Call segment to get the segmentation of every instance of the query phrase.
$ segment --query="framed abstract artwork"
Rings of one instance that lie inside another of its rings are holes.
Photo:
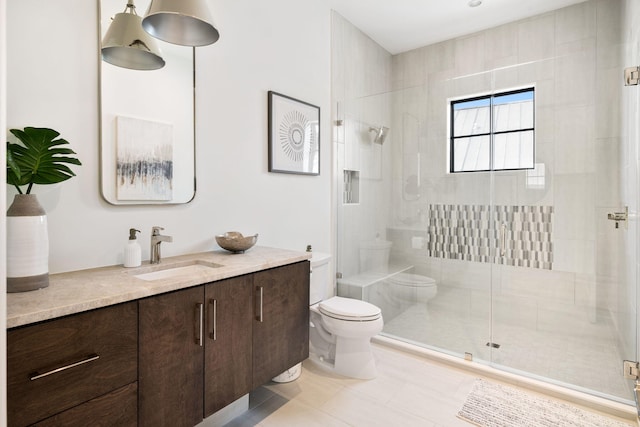
[[[116,151],[116,193],[118,201],[172,201],[173,190],[173,126],[170,124],[121,116],[116,116],[116,125],[117,144]]]
[[[273,91],[268,91],[268,142],[269,152],[268,159],[269,163],[268,168],[269,172],[311,175],[320,175],[320,108],[313,105]]]

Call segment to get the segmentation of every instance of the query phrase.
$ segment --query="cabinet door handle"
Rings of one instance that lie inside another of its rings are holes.
[[[209,335],[210,339],[211,339],[215,341],[217,340],[217,300],[215,299],[209,299],[209,304],[212,309],[212,327],[211,331]]]
[[[199,346],[203,346],[203,308],[204,304],[202,303],[196,303],[196,310],[195,308],[197,318],[196,322],[198,326],[197,331],[196,342]]]
[[[79,366],[99,359],[100,356],[96,354],[90,354],[85,358],[81,360],[68,364],[64,366],[52,369],[43,373],[35,372],[31,374],[30,379],[32,381],[57,373]]]
[[[264,287],[260,286],[256,288],[259,290],[259,302],[258,315],[256,316],[256,320],[260,321],[258,322],[263,322],[263,303],[264,291]]]

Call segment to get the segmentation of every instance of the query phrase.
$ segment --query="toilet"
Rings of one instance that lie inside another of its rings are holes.
[[[377,238],[371,241],[361,243],[360,248],[360,272],[365,272],[382,273],[385,277],[384,281],[389,287],[389,296],[394,300],[404,303],[426,303],[437,295],[437,285],[434,279],[426,276],[402,272],[396,272],[390,271],[389,264],[389,259],[392,243],[388,241]]]
[[[389,286],[391,297],[396,300],[403,303],[426,303],[437,295],[437,288],[435,280],[426,276],[400,272],[389,276],[385,281]]]
[[[314,253],[311,259],[310,298],[310,359],[324,369],[343,376],[360,379],[371,379],[376,377],[377,371],[370,343],[371,338],[383,330],[383,320],[381,310],[377,306],[360,300],[335,296],[327,298],[330,281],[329,263],[331,256],[327,254]]]

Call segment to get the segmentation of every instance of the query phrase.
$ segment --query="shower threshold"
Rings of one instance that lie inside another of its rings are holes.
[[[637,420],[638,416],[634,401],[618,401],[591,394],[586,391],[581,391],[511,372],[481,362],[473,361],[439,351],[429,349],[419,345],[410,343],[397,338],[388,337],[383,335],[377,335],[371,339],[374,343],[386,346],[440,363],[477,374],[487,378],[491,378],[544,394],[551,397],[558,398],[579,405],[591,408],[615,416],[631,420]]]

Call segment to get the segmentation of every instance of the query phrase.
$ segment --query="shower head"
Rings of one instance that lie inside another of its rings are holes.
[[[375,134],[373,142],[382,145],[384,142],[386,138],[389,131],[389,128],[381,125],[382,126],[374,127],[373,126],[369,128],[369,132],[374,132]]]

